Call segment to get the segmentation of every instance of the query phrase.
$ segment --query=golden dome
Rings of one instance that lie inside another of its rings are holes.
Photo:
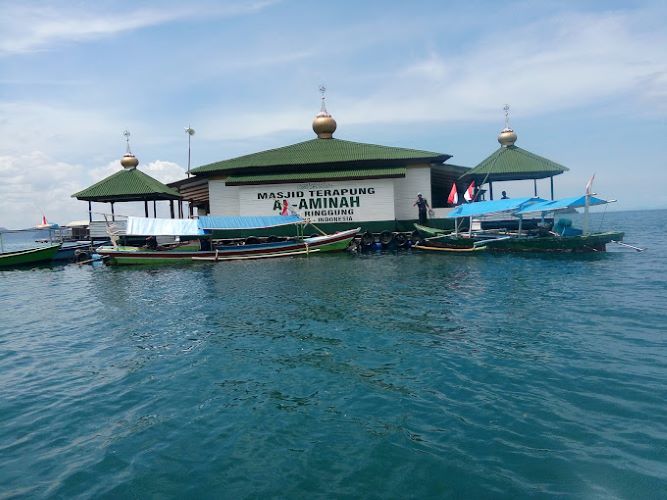
[[[337,126],[336,122],[332,116],[326,112],[319,112],[313,121],[312,126],[314,131],[320,139],[331,139],[333,134],[335,131]]]
[[[124,155],[123,156],[120,161],[122,166],[127,169],[131,169],[136,168],[139,163],[139,161],[133,154],[128,152]]]
[[[506,147],[512,145],[517,141],[517,135],[512,128],[506,127],[500,133],[497,139],[501,146]]]

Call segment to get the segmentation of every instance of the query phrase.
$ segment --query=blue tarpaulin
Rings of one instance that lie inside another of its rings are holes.
[[[285,216],[278,215],[274,216],[203,216],[199,217],[198,222],[200,228],[207,231],[218,230],[260,229],[287,225],[300,224],[305,221],[297,215],[287,215]]]
[[[586,196],[586,195],[541,202],[523,207],[516,215],[521,215],[529,213],[544,212],[554,211],[568,209],[585,207],[586,201]],[[609,203],[609,201],[592,196],[589,196],[589,206],[603,205],[604,204]]]
[[[465,204],[459,206],[450,211],[447,216],[448,218],[477,217],[496,213],[516,211],[524,208],[530,205],[547,201],[538,197],[533,198],[515,198],[495,200],[484,201]]]

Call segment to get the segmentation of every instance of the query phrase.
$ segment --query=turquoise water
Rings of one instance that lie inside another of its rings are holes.
[[[493,497],[666,498],[667,484],[667,211],[607,213],[603,226],[627,231],[626,242],[650,248],[643,253],[616,250],[603,255],[555,257],[395,253],[322,255],[308,258],[153,268],[118,268],[69,265],[0,272],[0,498],[18,497],[393,498]]]

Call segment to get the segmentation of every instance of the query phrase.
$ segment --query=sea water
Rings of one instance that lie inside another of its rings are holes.
[[[411,251],[327,255],[248,262],[205,263],[162,267],[51,266],[0,271],[0,497],[117,498],[437,498],[456,497],[667,498],[667,211],[609,213],[593,224],[626,231],[626,242],[648,249],[640,253],[614,246],[607,254],[554,256],[425,254]]]

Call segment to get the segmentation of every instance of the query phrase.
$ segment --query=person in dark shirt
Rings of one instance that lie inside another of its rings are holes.
[[[422,193],[418,193],[417,199],[413,205],[418,207],[419,224],[425,225],[427,221],[427,211],[430,210],[430,207],[427,200],[423,198]]]
[[[145,241],[145,248],[146,248],[150,250],[156,250],[158,249],[158,245],[157,240],[155,236],[148,236]]]
[[[502,191],[502,195],[501,199],[509,199],[509,197],[507,195],[506,191]]]

